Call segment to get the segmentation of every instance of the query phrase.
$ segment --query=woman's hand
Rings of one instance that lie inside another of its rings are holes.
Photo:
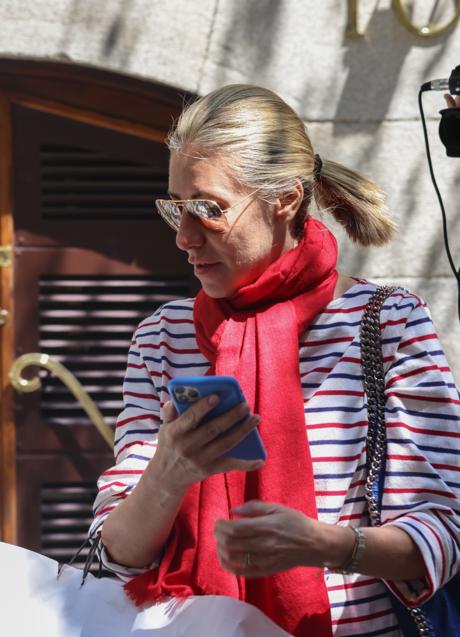
[[[164,411],[164,423],[159,432],[157,449],[132,493],[112,511],[103,526],[103,542],[115,562],[132,567],[142,567],[158,558],[168,538],[188,487],[193,483],[213,474],[233,470],[250,471],[263,467],[264,461],[245,461],[233,458],[223,458],[223,454],[238,444],[259,423],[260,417],[250,417],[248,404],[239,405],[226,413],[206,423],[201,422],[204,416],[218,403],[208,397],[196,402],[179,417],[171,403],[166,403]]]
[[[223,567],[235,574],[249,578],[263,577],[295,567],[304,566],[340,568],[349,563],[355,543],[355,535],[350,527],[322,522],[308,517],[299,511],[281,505],[252,500],[233,510],[240,518],[236,520],[218,520],[215,527],[218,554]],[[404,530],[388,523],[381,527],[365,527],[366,546],[359,568],[359,573],[389,580],[419,580],[425,577],[424,561],[416,544]]]
[[[338,564],[346,560],[347,555],[352,553],[354,542],[354,534],[350,529],[335,527],[309,518],[299,511],[281,505],[252,500],[233,510],[240,518],[236,520],[218,520],[215,526],[215,532],[219,557],[222,565],[231,572],[249,578],[268,576],[298,566],[323,566],[327,558],[336,559]],[[328,533],[341,534],[342,541],[338,555],[327,555],[327,546],[333,547]]]
[[[164,423],[159,432],[157,450],[150,464],[156,468],[162,477],[163,485],[173,493],[179,493],[192,484],[214,474],[233,470],[250,471],[262,468],[264,460],[247,461],[234,458],[222,457],[224,453],[230,450],[248,435],[260,422],[260,416],[250,416],[247,403],[240,404],[227,412],[205,423],[200,422],[218,402],[217,396],[211,396],[199,400],[179,417],[171,402],[167,403],[164,408]]]

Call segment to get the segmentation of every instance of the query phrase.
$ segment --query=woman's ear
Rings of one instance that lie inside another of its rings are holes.
[[[304,198],[304,191],[303,184],[298,180],[293,188],[279,197],[275,209],[275,218],[286,223],[290,223],[295,217]]]

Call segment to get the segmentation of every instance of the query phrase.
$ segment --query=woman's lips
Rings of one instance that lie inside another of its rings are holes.
[[[194,271],[196,275],[200,275],[212,273],[217,266],[219,266],[219,262],[214,262],[216,263],[195,263],[194,266]]]

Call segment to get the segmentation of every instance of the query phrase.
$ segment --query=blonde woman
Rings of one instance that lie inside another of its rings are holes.
[[[458,395],[425,305],[418,297],[398,289],[382,307],[383,350],[386,378],[388,446],[381,528],[370,528],[365,498],[367,411],[360,364],[359,329],[364,306],[377,286],[336,272],[337,244],[331,232],[310,214],[313,201],[343,224],[352,241],[365,245],[380,245],[390,240],[394,230],[377,185],[354,171],[315,153],[301,119],[280,97],[265,88],[233,84],[214,91],[187,107],[170,134],[169,200],[157,201],[158,211],[176,233],[177,248],[186,252],[202,287],[196,298],[167,303],[139,325],[130,350],[124,389],[126,406],[119,418],[116,435],[116,466],[100,477],[93,528],[101,532],[106,566],[126,580],[126,590],[138,605],[162,599],[198,595],[229,596],[254,605],[289,634],[300,636],[401,635],[387,590],[408,606],[418,606],[443,585],[460,566],[458,480],[450,449],[460,418]],[[179,417],[171,405],[166,387],[171,377],[225,373],[238,378],[248,402],[200,426],[200,421],[215,403],[204,398]],[[267,452],[267,462],[222,457],[257,426]]]

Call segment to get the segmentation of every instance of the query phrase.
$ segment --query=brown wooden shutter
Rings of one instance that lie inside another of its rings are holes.
[[[65,482],[61,483],[57,482],[45,482],[41,483],[40,500],[40,548],[43,553],[61,563],[68,563],[76,556],[73,565],[82,568],[89,549],[85,546],[77,556],[78,551],[87,538],[87,531],[92,519],[92,506],[96,493],[94,482]],[[95,563],[92,570],[98,570]]]
[[[140,321],[165,302],[188,294],[188,286],[185,280],[168,280],[152,277],[101,275],[82,277],[77,275],[61,276],[46,275],[39,281],[39,350],[48,353],[72,371],[94,400],[109,424],[115,424],[115,419],[122,408],[121,389],[126,363],[127,353],[134,329]],[[55,377],[48,375],[44,379],[41,400],[41,419],[48,425],[72,425],[87,421],[87,417],[67,388]]]
[[[138,323],[166,301],[190,295],[195,290],[186,261],[175,248],[174,235],[153,210],[154,198],[166,194],[168,159],[165,144],[117,132],[18,105],[13,112],[13,193],[15,205],[15,251],[16,355],[37,350],[53,356],[73,372],[98,405],[108,423],[113,424],[121,408],[121,388],[131,336]],[[112,454],[68,389],[57,379],[42,371],[42,391],[17,396],[16,405],[19,493],[19,544],[67,561],[82,540],[90,520],[97,475],[113,463]]]

